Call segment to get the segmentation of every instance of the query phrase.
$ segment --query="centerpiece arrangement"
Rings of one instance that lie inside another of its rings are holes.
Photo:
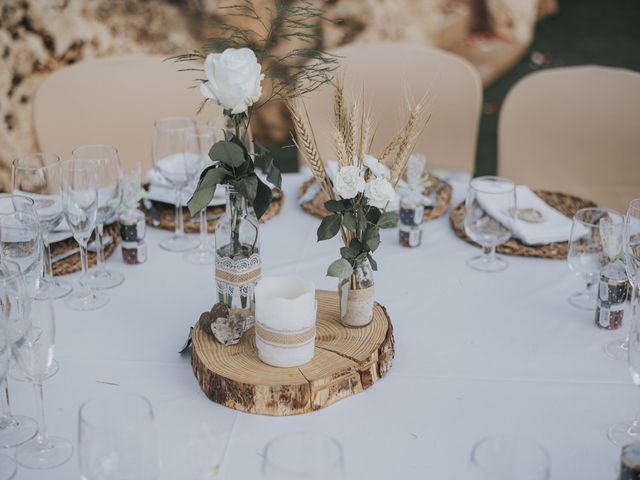
[[[217,28],[221,36],[206,40],[203,50],[173,57],[178,61],[203,61],[205,78],[199,80],[200,91],[204,98],[201,108],[209,101],[217,102],[223,109],[228,124],[224,139],[216,142],[208,152],[212,163],[202,171],[197,187],[187,206],[192,216],[207,207],[219,185],[224,185],[226,192],[226,212],[216,229],[216,282],[218,302],[210,314],[213,333],[225,344],[237,343],[242,333],[254,323],[254,288],[261,275],[261,264],[258,222],[272,202],[272,188],[256,174],[255,158],[263,157],[266,181],[280,188],[281,174],[268,150],[257,140],[250,141],[249,126],[252,113],[274,99],[290,99],[311,91],[329,81],[337,64],[335,58],[318,49],[320,41],[315,22],[323,14],[308,2],[278,3],[275,9],[256,9],[249,0],[238,4],[219,8],[222,13]],[[274,45],[296,39],[297,48],[273,50]],[[239,17],[254,27],[250,29],[238,26]]]
[[[372,270],[377,270],[377,265],[372,255],[380,245],[380,229],[397,225],[397,213],[384,211],[395,198],[395,188],[405,171],[416,142],[429,120],[424,99],[409,108],[406,122],[377,157],[370,154],[374,128],[366,100],[363,96],[355,101],[348,101],[342,82],[335,84],[334,108],[334,150],[339,166],[334,180],[328,175],[316,144],[314,135],[303,103],[299,100],[290,100],[289,105],[295,129],[298,147],[303,154],[316,180],[329,199],[324,206],[332,214],[323,218],[318,228],[317,235],[319,241],[332,238],[339,234],[344,245],[340,250],[340,258],[329,265],[327,275],[339,278],[340,311],[343,324],[350,327],[366,326],[372,320],[374,285]]]

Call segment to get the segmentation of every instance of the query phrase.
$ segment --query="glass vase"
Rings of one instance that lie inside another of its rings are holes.
[[[353,328],[363,327],[369,324],[373,318],[374,296],[374,284],[373,273],[368,259],[355,260],[354,272],[349,279],[342,282],[339,287],[341,321],[345,326]]]
[[[254,324],[255,316],[255,304],[254,289],[261,276],[261,264],[258,222],[253,211],[248,205],[247,200],[230,185],[226,185],[226,208],[225,213],[216,226],[215,237],[216,256],[215,265],[215,273],[218,302],[223,303],[229,309],[229,317],[240,331],[245,331]]]

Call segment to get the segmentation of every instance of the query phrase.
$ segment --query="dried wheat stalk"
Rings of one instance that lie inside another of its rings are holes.
[[[334,135],[334,146],[336,157],[340,166],[346,166],[350,164],[350,159],[347,152],[346,147],[342,133],[336,128]]]

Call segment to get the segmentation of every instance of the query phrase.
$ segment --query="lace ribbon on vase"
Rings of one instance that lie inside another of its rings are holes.
[[[254,287],[260,279],[261,275],[261,258],[259,253],[254,253],[250,257],[237,259],[216,255],[215,270],[216,284],[219,292],[225,292],[232,295],[238,290],[242,296],[248,296],[250,291],[250,287]]]

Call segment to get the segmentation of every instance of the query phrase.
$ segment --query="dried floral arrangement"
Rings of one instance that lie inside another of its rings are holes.
[[[314,176],[329,199],[324,205],[331,214],[323,219],[317,230],[318,241],[326,240],[340,234],[344,245],[340,250],[341,259],[331,262],[326,275],[339,278],[343,287],[355,288],[353,275],[358,262],[367,259],[375,271],[378,267],[372,256],[380,244],[380,229],[394,227],[397,222],[397,213],[386,211],[388,206],[395,198],[395,188],[405,171],[410,157],[419,137],[427,126],[430,116],[426,107],[426,96],[413,106],[407,101],[407,117],[402,127],[377,156],[370,154],[374,132],[374,128],[369,107],[363,93],[357,100],[349,101],[342,82],[335,83],[333,135],[334,152],[339,166],[334,179],[330,178],[318,150],[315,138],[304,103],[298,98],[288,103],[296,134],[296,142]]]

